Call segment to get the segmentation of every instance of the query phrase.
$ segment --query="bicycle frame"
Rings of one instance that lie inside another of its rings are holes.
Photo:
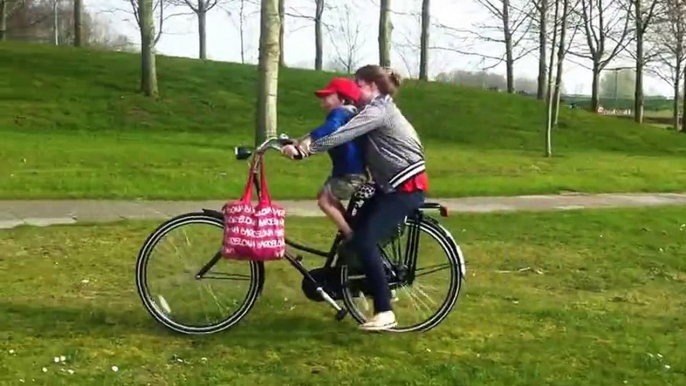
[[[303,257],[299,255],[292,256],[287,250],[284,257],[300,274],[314,285],[318,294],[337,311],[336,318],[340,322],[347,314],[348,310],[341,307],[312,275],[308,269],[301,263]],[[323,251],[300,244],[286,238],[285,241],[286,245],[296,250],[319,256],[326,259],[323,267],[333,270],[339,266],[337,251],[343,237],[339,231],[336,236],[328,252]],[[408,269],[406,281],[410,283],[414,280],[419,242],[419,230],[412,231],[405,248],[405,259],[403,263]],[[288,143],[288,138],[283,136],[277,139],[273,138],[268,140],[258,147],[256,153],[253,157],[258,157],[255,164],[253,183],[257,194],[260,195],[259,171],[258,167],[267,149],[277,149],[284,144]],[[446,208],[437,203],[424,203],[412,217],[421,222],[424,215],[422,210],[431,209],[438,209],[442,217],[447,217],[448,213]],[[367,200],[361,197],[354,197],[349,201],[346,211],[352,217],[364,204]],[[217,252],[209,262],[199,270],[195,277],[199,280],[222,258],[221,252]],[[251,155],[249,150],[236,148],[236,157],[246,159]],[[222,213],[215,210],[203,209],[203,211],[214,216],[223,217]],[[384,265],[393,269],[393,264],[382,256]],[[390,269],[396,279],[400,279],[395,270]],[[240,149],[243,153],[239,154]]]

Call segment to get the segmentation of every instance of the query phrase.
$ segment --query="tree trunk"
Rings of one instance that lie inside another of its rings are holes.
[[[593,77],[592,84],[591,107],[592,112],[596,112],[599,106],[599,97],[600,77],[600,73],[601,69],[600,69],[598,61],[594,59],[593,70],[592,68]]]
[[[552,136],[553,114],[553,95],[552,88],[553,84],[552,80],[553,66],[555,58],[555,51],[557,35],[557,28],[553,28],[553,34],[551,47],[549,64],[547,67],[549,70],[547,85],[546,94],[547,105],[546,114],[545,148],[545,157],[552,157]],[[559,4],[560,0],[555,0],[555,5],[554,20],[558,20],[559,10]]]
[[[537,85],[537,100],[543,100],[545,96],[544,93],[546,81],[546,74],[547,70],[546,61],[546,49],[547,45],[546,41],[547,25],[547,18],[548,0],[540,0],[539,17],[539,63]]]
[[[561,89],[563,70],[564,59],[566,54],[566,41],[565,43],[566,36],[567,20],[569,12],[569,0],[562,0],[562,4],[563,8],[562,15],[560,22],[560,29],[559,42],[557,56],[557,69],[555,81],[554,101],[553,112],[553,125],[557,127],[559,120],[559,111],[561,95]]]
[[[153,0],[139,0],[138,3],[139,8],[138,11],[140,23],[139,27],[141,35],[141,91],[147,96],[154,97],[158,97],[158,89],[156,71],[156,65],[154,49],[155,43],[155,30],[153,10]]]
[[[74,27],[74,47],[81,47],[83,43],[82,40],[82,21],[83,7],[82,0],[74,0],[74,13],[73,17]]]
[[[316,0],[315,21],[315,70],[320,72],[323,68],[323,37],[322,20],[324,8],[324,0]]]
[[[206,41],[206,25],[207,3],[203,0],[198,0],[197,3],[198,8],[197,9],[198,26],[199,48],[199,59],[203,60],[207,60]]]
[[[245,16],[245,0],[241,0],[240,11],[239,9],[240,14],[239,27],[240,36],[241,58],[241,63],[245,65],[245,30],[244,26]]]
[[[262,143],[265,139],[276,135],[277,121],[277,105],[279,62],[280,51],[279,42],[280,21],[278,6],[278,0],[261,0],[260,37],[258,75],[258,93],[256,113],[256,127],[255,138],[256,144]]]
[[[513,70],[514,63],[512,41],[512,34],[509,27],[509,0],[502,0],[502,15],[503,29],[506,52],[506,70],[507,92],[513,95],[514,91],[514,68]]]
[[[681,132],[682,132],[686,133],[686,118],[685,120],[686,112],[686,66],[685,64],[684,69],[683,86],[682,103],[683,103],[682,107],[681,128]]]
[[[279,58],[279,66],[285,67],[285,48],[284,50],[285,44],[284,40],[285,38],[285,0],[278,0],[278,9],[280,21],[279,34],[279,45],[280,49]]]
[[[4,41],[6,40],[7,18],[7,7],[6,0],[0,0],[0,41]]]
[[[505,45],[509,47],[507,50],[506,55],[506,69],[507,91],[508,93],[512,94],[515,92],[514,77],[514,62],[512,48],[511,36]]]
[[[643,93],[643,78],[644,56],[643,50],[644,30],[644,26],[641,17],[641,0],[635,0],[636,24],[636,63],[635,86],[634,109],[634,118],[636,123],[642,123],[643,119],[644,96]]]
[[[379,30],[378,38],[379,48],[379,62],[381,66],[388,67],[391,65],[390,54],[392,30],[392,25],[390,12],[391,0],[380,0],[380,7]]]
[[[428,81],[428,61],[429,51],[428,47],[429,45],[430,23],[430,0],[423,0],[422,5],[421,31],[420,46],[420,59],[419,80]]]
[[[58,0],[53,0],[53,27],[54,41],[54,45],[57,46],[59,45],[59,38],[58,17]]]
[[[679,114],[679,99],[680,77],[680,73],[677,69],[674,79],[673,88],[673,126],[674,130],[679,131],[680,127]],[[679,69],[682,65],[678,62],[675,68]]]

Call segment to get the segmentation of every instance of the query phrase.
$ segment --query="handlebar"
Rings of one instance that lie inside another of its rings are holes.
[[[242,146],[236,147],[234,148],[236,159],[239,160],[245,160],[251,157],[253,153],[262,155],[269,149],[280,151],[286,145],[292,144],[295,142],[289,138],[287,134],[282,134],[277,137],[272,137],[268,138],[261,144],[255,148]]]

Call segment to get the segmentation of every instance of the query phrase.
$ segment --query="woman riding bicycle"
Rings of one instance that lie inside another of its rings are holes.
[[[348,250],[361,260],[374,298],[374,317],[359,327],[363,330],[378,331],[390,329],[398,325],[392,308],[389,287],[380,252],[376,244],[389,237],[405,218],[420,207],[424,201],[424,193],[428,188],[428,179],[425,170],[423,147],[415,130],[395,104],[392,97],[400,86],[400,77],[391,70],[375,65],[367,65],[358,69],[355,74],[356,83],[360,88],[360,101],[368,104],[354,118],[333,133],[313,141],[308,137],[293,145],[284,147],[283,153],[292,157],[321,153],[361,136],[367,135],[364,153],[365,161],[377,186],[377,194],[363,206],[359,214],[359,220],[352,236],[339,250],[346,254]]]

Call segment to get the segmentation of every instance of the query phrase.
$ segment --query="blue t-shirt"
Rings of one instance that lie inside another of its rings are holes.
[[[365,167],[363,149],[363,143],[365,136],[363,136],[351,141],[330,149],[328,152],[333,164],[331,175],[333,177],[340,177],[346,174],[365,174]],[[354,110],[343,107],[338,107],[329,112],[323,125],[312,131],[310,135],[313,142],[334,132],[347,123],[355,114]]]

